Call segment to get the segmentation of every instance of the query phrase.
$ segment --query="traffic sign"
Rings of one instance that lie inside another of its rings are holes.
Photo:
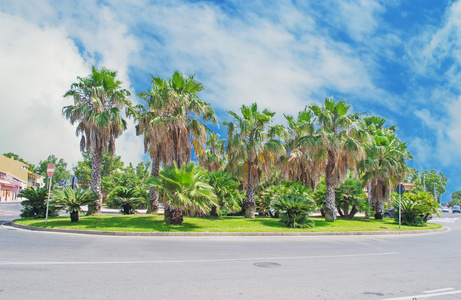
[[[401,195],[405,192],[405,188],[403,184],[399,184],[397,187],[396,192],[400,195]]]
[[[52,177],[55,171],[55,167],[54,164],[49,164],[47,168],[47,175],[50,177]]]
[[[67,184],[66,180],[61,180],[61,185],[66,185]]]

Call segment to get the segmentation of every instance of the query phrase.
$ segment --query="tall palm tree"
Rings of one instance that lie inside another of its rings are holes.
[[[313,113],[316,118],[317,128],[313,134],[300,138],[300,143],[308,145],[314,149],[314,158],[323,164],[324,170],[326,188],[325,217],[325,221],[336,221],[337,213],[335,202],[335,189],[339,184],[341,179],[346,177],[348,170],[355,168],[355,162],[360,160],[363,156],[363,148],[360,141],[364,138],[363,132],[356,127],[356,122],[358,118],[359,114],[349,114],[350,105],[347,105],[343,99],[335,103],[332,97],[324,100],[324,106],[310,105],[309,110]]]
[[[254,103],[250,106],[242,105],[241,110],[242,117],[232,111],[227,111],[234,119],[236,123],[232,123],[224,122],[223,124],[228,126],[229,140],[228,139],[227,151],[230,165],[238,165],[239,161],[244,161],[243,169],[246,174],[246,200],[244,205],[246,218],[254,218],[256,210],[255,199],[255,187],[259,184],[261,176],[263,170],[267,171],[270,164],[275,161],[276,154],[286,153],[286,151],[280,140],[269,134],[272,131],[268,127],[275,113],[271,112],[266,109],[261,112],[258,111],[257,103]]]
[[[219,139],[219,134],[214,134],[210,132],[207,140],[205,144],[205,149],[197,154],[198,161],[201,166],[208,170],[208,172],[216,172],[220,171],[224,169],[226,165],[225,156],[225,141]]]
[[[358,125],[361,129],[365,131],[372,137],[376,134],[377,131],[384,132],[384,131],[390,134],[394,134],[396,131],[396,126],[385,127],[386,119],[378,116],[367,116],[362,118],[358,123]],[[368,197],[368,202],[372,208],[373,206],[372,192],[373,186],[373,180],[369,180],[363,183],[367,185]],[[367,145],[373,145],[374,139],[372,138],[368,140]],[[365,213],[366,218],[369,218],[370,216],[368,212]],[[363,168],[361,166],[362,170],[363,173]]]
[[[406,143],[403,143],[394,135],[393,130],[388,130],[385,128],[374,131],[371,142],[365,144],[365,150],[366,156],[358,165],[363,173],[362,180],[370,185],[369,193],[371,200],[371,204],[372,208],[375,212],[375,219],[382,219],[384,211],[384,199],[388,199],[391,188],[396,186],[398,183],[403,181],[409,168],[406,164],[405,159],[412,159],[411,155],[406,149]]]
[[[173,163],[173,166],[167,167],[160,172],[159,178],[151,177],[151,183],[157,187],[165,198],[165,222],[175,225],[182,224],[183,220],[183,213],[187,212],[191,214],[197,212],[208,213],[213,205],[218,206],[218,199],[211,186],[205,180],[206,171],[201,168],[196,167],[195,163],[191,162],[180,167]]]
[[[146,106],[137,106],[137,110],[134,114],[138,123],[136,127],[138,135],[144,135],[145,151],[149,153],[153,162],[152,167],[152,176],[159,178],[160,163],[169,166],[174,162],[179,166],[190,161],[192,156],[192,148],[196,154],[202,152],[209,129],[200,121],[216,123],[215,114],[209,104],[200,100],[198,93],[204,89],[203,85],[195,80],[194,74],[187,77],[176,70],[170,79],[164,79],[152,76],[152,87],[146,92],[138,94],[146,102]],[[150,201],[148,212],[156,212],[158,208],[158,193],[155,188],[151,186],[149,195]]]
[[[285,163],[287,173],[290,180],[296,180],[308,187],[314,190],[320,178],[322,164],[314,159],[313,154],[313,147],[306,144],[300,144],[299,140],[303,137],[314,135],[315,127],[314,123],[315,119],[313,113],[306,108],[298,113],[297,120],[291,116],[284,115],[288,123],[287,129],[288,133],[287,137],[285,140],[288,154]]]
[[[122,82],[116,78],[117,72],[102,68],[100,71],[93,66],[91,75],[84,77],[78,77],[78,82],[72,84],[70,89],[64,95],[64,97],[73,97],[74,104],[63,107],[63,115],[73,124],[77,123],[76,135],[82,135],[80,143],[80,151],[92,152],[92,160],[91,189],[100,197],[89,209],[87,214],[100,214],[101,208],[101,164],[103,152],[108,151],[112,156],[115,151],[115,139],[120,136],[126,128],[126,122],[121,115],[121,110],[131,105],[128,99],[130,95],[129,91],[121,88]]]

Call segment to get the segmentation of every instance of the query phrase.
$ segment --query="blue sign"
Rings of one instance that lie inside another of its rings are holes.
[[[66,185],[67,184],[66,180],[61,180],[61,185]]]

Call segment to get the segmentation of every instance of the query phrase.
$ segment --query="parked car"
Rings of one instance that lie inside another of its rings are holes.
[[[446,206],[442,206],[442,212],[446,212],[449,213],[449,208]]]
[[[389,208],[391,209],[388,209],[388,211],[384,212],[383,217],[388,218],[393,218],[394,216],[395,210],[393,208]]]
[[[454,205],[452,208],[452,213],[458,212],[456,213],[461,213],[461,209],[459,205]]]

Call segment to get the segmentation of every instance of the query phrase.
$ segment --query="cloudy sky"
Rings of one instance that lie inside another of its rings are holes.
[[[71,165],[80,160],[79,138],[75,136],[75,130],[61,114],[62,107],[71,102],[61,97],[80,76],[88,76],[92,65],[116,70],[125,87],[135,95],[150,87],[149,73],[161,77],[170,77],[175,69],[195,76],[206,88],[201,98],[210,103],[217,113],[220,122],[230,120],[225,110],[236,110],[243,104],[257,102],[259,106],[276,112],[277,122],[284,124],[282,113],[295,114],[308,104],[321,102],[332,95],[335,100],[346,99],[355,112],[365,112],[386,118],[389,125],[398,125],[398,136],[407,143],[414,158],[409,165],[420,170],[435,170],[443,172],[448,179],[448,191],[442,199],[448,201],[451,193],[461,189],[461,99],[461,1],[437,0],[400,1],[396,0],[250,1],[243,0],[227,1],[147,1],[91,1],[0,0],[0,153],[13,152],[30,162],[37,163],[51,154],[64,158]],[[126,162],[137,163],[145,159],[141,138],[135,136],[131,121],[128,131],[116,141],[117,153]]]

